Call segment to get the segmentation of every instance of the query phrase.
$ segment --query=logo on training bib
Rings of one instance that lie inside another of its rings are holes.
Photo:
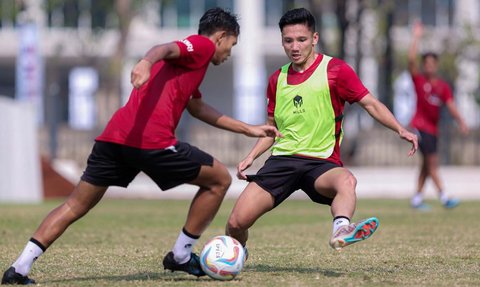
[[[306,111],[304,110],[306,109],[302,108],[303,104],[303,98],[301,96],[297,95],[296,95],[293,100],[293,103],[296,109],[296,110],[293,111],[294,114],[304,113]]]
[[[194,50],[192,43],[189,40],[185,39],[180,42],[184,43],[187,47],[187,51],[189,52],[193,52]]]

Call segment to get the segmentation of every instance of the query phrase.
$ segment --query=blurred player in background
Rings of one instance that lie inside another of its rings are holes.
[[[178,141],[175,136],[175,131],[183,111],[187,109],[191,115],[207,123],[220,128],[254,137],[281,136],[275,127],[267,125],[252,126],[223,115],[204,102],[198,89],[210,64],[219,65],[228,58],[240,32],[236,16],[219,8],[208,10],[200,19],[198,35],[192,35],[183,40],[154,46],[133,69],[131,79],[134,86],[128,103],[114,114],[102,134],[98,137],[89,158],[87,167],[79,183],[65,202],[51,212],[43,221],[18,258],[3,275],[2,284],[31,284],[35,282],[27,277],[34,261],[74,222],[83,216],[100,201],[109,186],[118,186],[127,187],[140,171],[144,172],[163,190],[185,183],[199,186],[199,190],[192,201],[185,224],[172,250],[163,259],[164,268],[173,271],[183,271],[196,276],[205,275],[200,266],[198,256],[191,251],[202,233],[213,219],[231,182],[231,178],[226,167],[210,155],[186,143]]]
[[[314,202],[331,206],[333,221],[332,235],[329,243],[332,248],[338,250],[350,244],[369,238],[379,225],[378,220],[374,217],[355,223],[350,223],[356,207],[356,178],[348,169],[344,168],[340,156],[340,144],[343,136],[342,125],[344,106],[345,102],[357,103],[379,122],[394,131],[403,139],[413,144],[409,154],[413,155],[417,148],[417,137],[401,126],[392,114],[385,106],[369,93],[353,70],[344,61],[314,52],[319,36],[315,29],[315,19],[308,10],[301,8],[288,11],[281,19],[279,23],[283,48],[290,62],[270,76],[267,92],[268,104],[268,124],[277,128],[285,136],[281,139],[265,138],[259,139],[248,155],[238,166],[238,177],[250,182],[237,200],[227,223],[226,233],[235,238],[245,245],[248,238],[248,230],[260,216],[276,207],[298,189],[302,189]],[[252,165],[253,161],[270,148],[272,146],[272,154],[256,175],[246,175],[245,170]]]
[[[411,200],[411,207],[421,210],[427,210],[431,208],[423,200],[423,190],[427,177],[431,178],[437,190],[440,200],[444,207],[449,208],[455,207],[460,203],[457,199],[449,197],[444,190],[439,174],[439,159],[437,151],[438,131],[441,108],[444,104],[457,123],[462,134],[468,134],[468,128],[460,114],[454,102],[451,90],[448,84],[437,75],[438,69],[438,55],[432,52],[428,52],[422,55],[422,72],[419,71],[417,57],[417,47],[423,33],[423,28],[421,22],[415,22],[413,29],[413,38],[408,55],[409,67],[417,97],[416,111],[411,122],[411,127],[417,132],[419,139],[419,147],[423,156],[421,166],[418,177],[417,192]]]

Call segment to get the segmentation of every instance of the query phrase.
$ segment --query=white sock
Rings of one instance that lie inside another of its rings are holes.
[[[411,204],[412,206],[416,206],[420,205],[423,201],[423,194],[421,193],[416,193],[414,197],[413,196],[411,200]]]
[[[175,261],[180,264],[186,263],[190,258],[191,253],[194,245],[195,245],[198,240],[199,237],[189,234],[183,229],[180,233],[174,246],[172,251],[173,251]]]
[[[335,218],[333,222],[333,227],[332,234],[336,234],[334,233],[342,226],[348,225],[350,224],[350,220],[348,218],[344,217],[337,217],[339,218]]]
[[[446,204],[446,203],[449,199],[448,195],[445,192],[441,191],[439,195],[440,200],[442,204]]]
[[[43,254],[44,250],[32,241],[29,241],[21,254],[18,258],[12,265],[15,269],[16,272],[24,276],[26,276],[30,271],[33,263],[39,256]]]

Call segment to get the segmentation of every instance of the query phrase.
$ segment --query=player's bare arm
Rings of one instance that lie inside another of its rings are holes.
[[[172,59],[180,57],[180,50],[178,46],[175,42],[171,42],[165,44],[157,45],[151,48],[141,60],[136,64],[132,70],[131,75],[131,82],[134,87],[138,88],[144,84],[148,80],[150,76],[150,70],[153,64],[158,61],[164,59]]]
[[[463,118],[461,116],[453,99],[446,103],[446,106],[449,112],[455,120],[457,123],[460,131],[463,135],[467,135],[469,133],[469,129]]]
[[[410,157],[414,154],[418,148],[418,140],[416,135],[410,132],[403,127],[401,125],[396,119],[393,115],[384,104],[383,104],[370,94],[368,94],[358,102],[372,117],[383,125],[398,133],[401,138],[411,143],[412,143],[412,147],[408,154]]]
[[[238,120],[234,119],[219,112],[214,108],[203,101],[199,98],[192,98],[189,102],[187,108],[189,112],[192,116],[213,126],[252,137],[280,137],[282,136],[278,131],[275,126],[267,125],[250,125]]]
[[[245,170],[249,168],[253,163],[255,159],[256,159],[271,147],[275,143],[275,139],[271,137],[265,137],[257,139],[258,140],[252,149],[249,153],[237,166],[237,178],[243,180],[247,179],[245,172]],[[267,125],[271,126],[276,127],[276,125],[273,117],[268,117],[267,121]]]
[[[418,48],[418,44],[423,34],[423,26],[420,21],[416,21],[413,26],[412,32],[413,36],[412,42],[409,49],[408,58],[408,64],[409,72],[412,74],[417,74],[418,72],[418,63],[417,56]]]

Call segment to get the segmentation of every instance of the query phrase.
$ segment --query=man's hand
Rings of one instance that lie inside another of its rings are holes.
[[[423,36],[423,31],[424,29],[422,24],[421,21],[418,20],[414,22],[412,30],[413,36],[414,38],[419,39]]]
[[[133,86],[137,89],[141,87],[145,82],[147,82],[150,76],[150,71],[152,64],[152,63],[147,60],[143,59],[136,64],[132,70],[131,75],[131,82]]]
[[[283,136],[277,129],[277,128],[271,125],[260,125],[254,126],[250,125],[248,130],[245,134],[248,136],[253,137],[283,137]]]
[[[469,134],[469,128],[464,121],[461,121],[459,125],[459,129],[461,133],[461,134],[465,136]]]
[[[412,143],[412,147],[407,155],[410,156],[414,155],[418,148],[418,140],[417,135],[408,131],[404,129],[403,129],[399,131],[399,134],[400,138]]]
[[[244,171],[251,166],[254,160],[253,158],[249,157],[247,157],[237,165],[237,178],[241,180],[246,180],[247,178],[246,173],[245,175]]]

